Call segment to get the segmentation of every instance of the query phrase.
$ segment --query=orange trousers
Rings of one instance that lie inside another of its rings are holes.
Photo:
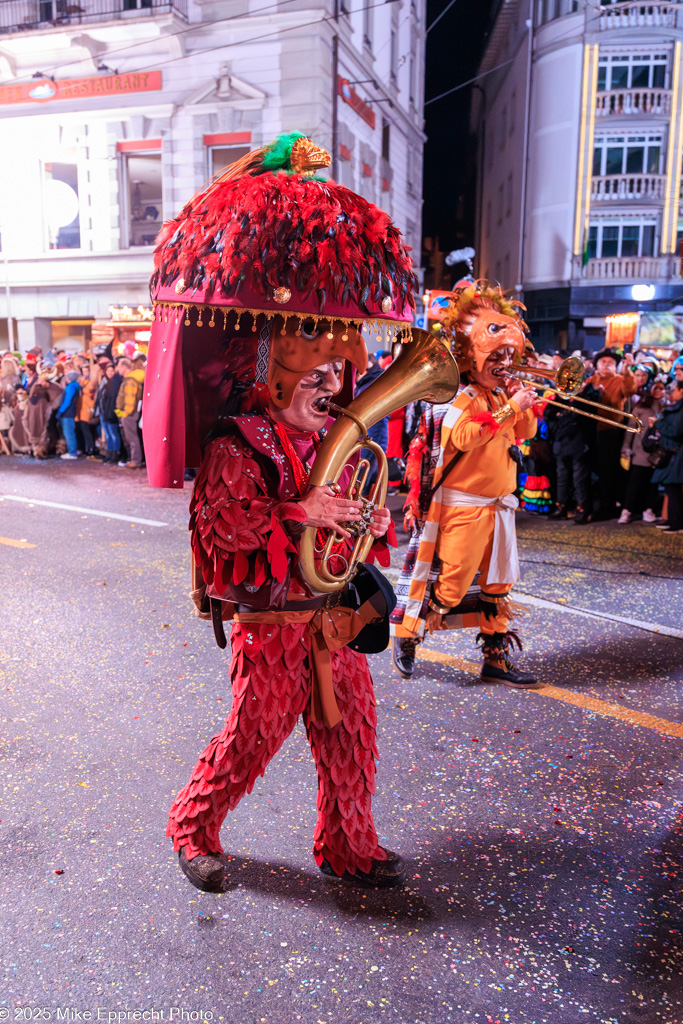
[[[492,554],[495,517],[495,507],[485,507],[442,508],[436,551],[442,565],[441,572],[434,586],[434,599],[442,607],[451,608],[457,606],[464,598],[478,571],[480,572],[480,590],[487,595],[508,595],[513,585],[487,582],[490,562]],[[483,633],[507,632],[509,617],[502,612],[489,618],[480,614],[479,627]]]

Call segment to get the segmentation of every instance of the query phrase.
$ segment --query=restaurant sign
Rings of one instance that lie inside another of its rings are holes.
[[[22,84],[0,86],[0,105],[32,103],[45,103],[51,101],[109,98],[124,94],[159,90],[162,86],[161,71],[150,71],[125,74],[109,75],[87,78],[58,80],[54,82],[47,78]]]
[[[370,105],[363,100],[353,88],[349,80],[338,76],[337,85],[338,94],[370,127],[374,129],[376,124],[376,116]]]

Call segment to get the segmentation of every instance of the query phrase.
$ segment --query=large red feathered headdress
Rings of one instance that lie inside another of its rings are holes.
[[[340,184],[311,177],[330,162],[329,155],[297,131],[251,153],[200,190],[159,235],[150,287],[155,308],[143,417],[150,483],[159,486],[182,486],[182,466],[198,464],[201,441],[231,395],[244,394],[248,404],[258,389],[278,404],[287,405],[296,378],[333,356],[342,356],[362,372],[368,355],[359,332],[363,324],[393,323],[395,339],[410,332],[417,284],[408,250],[388,215]],[[272,369],[277,362],[279,390],[273,390]],[[343,332],[331,330],[334,321],[343,323]]]

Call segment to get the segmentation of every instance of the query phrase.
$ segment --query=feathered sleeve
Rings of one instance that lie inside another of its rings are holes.
[[[305,515],[297,503],[272,497],[273,485],[269,483],[253,451],[239,439],[227,436],[213,440],[208,447],[196,479],[190,507],[190,525],[192,552],[206,584],[218,596],[224,596],[230,586],[244,583],[258,587],[272,577],[282,582],[298,561],[298,550],[287,527],[288,522],[303,522]]]

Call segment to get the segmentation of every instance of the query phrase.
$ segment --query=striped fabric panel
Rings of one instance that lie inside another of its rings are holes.
[[[441,516],[442,492],[438,486],[432,498],[425,522],[420,533],[419,542],[402,623],[401,635],[422,635],[431,591],[431,586],[438,577],[439,567],[436,557],[436,545]],[[461,387],[454,403],[447,410],[441,423],[439,448],[431,486],[439,484],[444,464],[444,454],[452,429],[464,410],[456,406],[467,389]]]
[[[410,540],[398,582],[395,588],[397,603],[390,619],[392,633],[410,635],[401,628],[410,599],[410,592],[416,569],[417,559],[424,531],[435,546],[438,529],[438,521],[427,522],[427,518],[413,533]],[[420,489],[422,494],[426,494],[432,489],[436,468],[443,465],[443,451],[441,445],[441,433],[443,421],[452,407],[451,403],[428,405],[423,415],[426,436],[429,447],[429,458],[424,458]],[[432,584],[438,576],[439,566],[427,566],[427,576],[424,582],[423,607],[416,609],[412,602],[410,606],[410,617],[422,622],[423,627]],[[418,571],[421,576],[426,571],[422,562]]]

